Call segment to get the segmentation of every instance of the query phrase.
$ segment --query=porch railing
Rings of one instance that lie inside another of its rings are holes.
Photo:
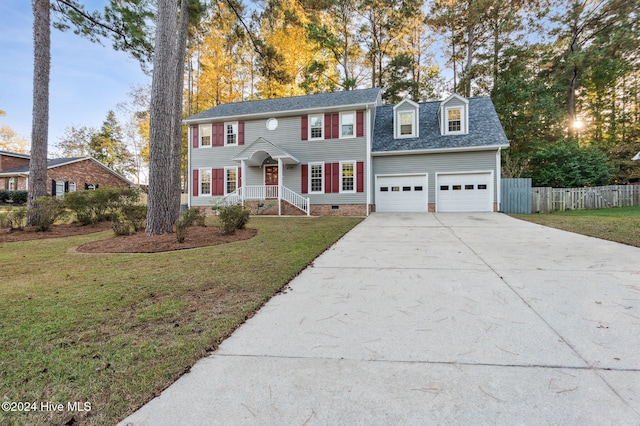
[[[299,209],[303,211],[309,216],[310,214],[310,200],[284,186],[272,185],[248,185],[239,188],[235,191],[227,195],[218,201],[217,205],[230,205],[239,204],[245,200],[252,200],[281,199],[289,203]]]

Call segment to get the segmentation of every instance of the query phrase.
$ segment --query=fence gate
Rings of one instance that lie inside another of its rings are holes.
[[[501,178],[501,202],[500,211],[504,213],[531,214],[532,186],[532,178]]]

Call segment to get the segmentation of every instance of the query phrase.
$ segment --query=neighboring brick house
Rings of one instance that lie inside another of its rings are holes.
[[[48,160],[47,165],[48,193],[55,196],[62,197],[65,192],[71,192],[88,189],[95,189],[99,187],[131,187],[133,183],[93,158],[89,157],[82,157],[78,158],[62,158]],[[29,156],[0,151],[0,189],[27,190],[29,174]],[[24,164],[11,168],[4,168],[5,164],[14,165],[17,160],[22,160]]]
[[[454,94],[441,101],[417,103],[406,99],[396,105],[382,105],[379,88],[294,97],[223,104],[183,120],[189,127],[189,170],[190,178],[189,205],[207,207],[217,204],[243,203],[255,213],[326,215],[367,215],[371,212],[427,212],[498,211],[500,200],[501,150],[510,146],[491,101],[488,97],[465,98]]]
[[[0,172],[25,166],[28,167],[30,159],[29,155],[4,151],[0,150]],[[0,179],[0,190],[14,190],[27,189],[18,187],[19,181],[18,177],[8,177]]]

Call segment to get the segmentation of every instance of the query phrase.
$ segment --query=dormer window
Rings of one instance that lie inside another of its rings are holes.
[[[413,136],[414,132],[414,120],[415,114],[412,112],[399,112],[400,132],[400,137],[404,137]]]
[[[447,110],[447,127],[449,133],[461,132],[462,129],[461,124],[462,113],[460,108],[452,108]]]
[[[452,135],[469,134],[469,100],[457,94],[454,94],[442,101],[439,112],[440,127],[442,135]]]
[[[396,139],[401,138],[413,138],[418,137],[418,115],[419,105],[411,100],[405,99],[394,107],[394,135]]]

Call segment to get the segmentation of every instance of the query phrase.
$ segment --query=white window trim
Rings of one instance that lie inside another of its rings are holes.
[[[339,193],[356,193],[357,187],[357,163],[354,159],[353,161],[339,161],[340,167],[340,174],[339,189]],[[343,164],[351,164],[353,167],[353,190],[343,190]]]
[[[401,111],[396,111],[396,121],[395,119],[396,127],[396,139],[409,138],[414,138],[418,136],[417,132],[418,126],[418,122],[417,115],[415,110],[405,110]],[[401,123],[400,116],[403,114],[410,114],[412,118],[412,130],[411,134],[405,135],[401,135]]]
[[[465,107],[461,106],[453,106],[451,107],[445,107],[444,112],[444,125],[445,135],[466,134],[466,112]],[[449,127],[448,112],[452,110],[460,110],[460,131],[449,131]]]
[[[76,192],[77,190],[76,183],[73,181],[69,181],[68,193],[69,192]]]
[[[13,177],[10,177],[8,180],[8,186],[7,190],[16,190],[17,186],[17,178]]]
[[[198,192],[198,196],[211,196],[212,192],[213,180],[213,174],[211,169],[209,168],[200,168],[202,169],[198,169],[198,187],[199,191]],[[203,192],[202,189],[202,184],[203,172],[208,172],[209,174],[209,192],[207,193]]]
[[[308,140],[323,140],[325,139],[324,128],[324,114],[316,114],[312,115],[308,115]],[[316,118],[314,117],[320,117],[321,123],[321,136],[319,137],[312,137],[312,129],[311,122],[312,118]]]
[[[340,116],[339,122],[340,120],[339,127],[339,138],[342,139],[347,139],[354,138],[356,137],[357,129],[357,116],[355,111],[347,111],[345,112],[341,112],[339,118]],[[351,135],[343,135],[342,131],[343,123],[343,116],[348,114],[353,116],[353,134]]]
[[[313,194],[324,194],[325,182],[325,162],[313,162],[308,164],[308,193]],[[312,166],[318,166],[318,164],[321,168],[321,191],[312,191]]]
[[[225,122],[224,125],[223,129],[224,135],[223,134],[224,140],[224,146],[238,146],[239,139],[239,135],[238,122],[236,121],[234,122]],[[231,125],[232,126],[233,126],[235,138],[235,143],[231,144],[227,142],[227,137],[228,135],[227,131],[227,127]]]
[[[236,176],[235,182],[236,184],[236,191],[238,188],[238,167],[225,167],[224,170],[224,194],[225,196],[231,193],[227,191],[229,179],[228,178],[228,171],[231,170],[235,170]]]
[[[212,125],[210,124],[205,124],[203,125],[199,125],[198,132],[198,148],[211,148],[213,145],[213,138]],[[202,141],[203,135],[202,129],[208,127],[209,129],[209,144],[207,145],[203,145]]]

